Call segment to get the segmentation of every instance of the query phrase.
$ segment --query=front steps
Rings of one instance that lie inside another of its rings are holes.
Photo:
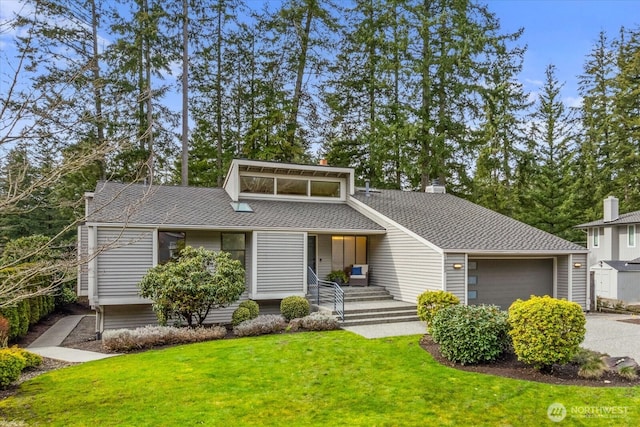
[[[356,326],[418,321],[419,320],[416,313],[416,305],[400,301],[394,300],[386,289],[378,286],[360,287],[345,286],[343,288],[345,295],[345,319],[340,326]]]

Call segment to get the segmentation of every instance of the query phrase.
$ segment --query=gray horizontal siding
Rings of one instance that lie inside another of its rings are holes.
[[[369,257],[370,285],[384,286],[396,299],[411,303],[416,303],[418,295],[427,290],[443,290],[442,255],[408,234],[389,223],[378,219],[377,221],[388,230],[385,235],[369,236]]]
[[[572,258],[572,263],[580,263],[583,265],[579,268],[573,268],[573,265],[569,266],[572,270],[572,287],[571,285],[572,295],[571,300],[581,305],[583,309],[587,310],[587,289],[588,283],[587,277],[588,273],[587,264],[587,254],[574,254]]]
[[[256,290],[257,294],[303,293],[305,289],[304,279],[306,266],[305,251],[305,235],[301,233],[286,233],[256,232],[254,236],[257,240],[256,268],[257,278]]]
[[[102,306],[103,314],[104,330],[112,329],[135,328],[150,325],[158,325],[157,318],[150,305],[145,304],[139,305],[109,306]]]
[[[465,254],[445,254],[445,265],[446,283],[445,290],[453,294],[459,298],[462,303],[466,303],[466,277],[467,273],[466,258]],[[454,264],[460,264],[464,267],[460,269],[452,268]]]
[[[557,277],[556,298],[565,299],[569,300],[569,255],[565,256],[559,256],[557,259]]]
[[[86,225],[78,226],[78,279],[77,294],[80,296],[88,296],[88,229]]]
[[[98,228],[97,237],[99,254],[97,258],[97,290],[98,298],[138,297],[138,283],[154,263],[153,256],[153,236],[154,230],[128,229],[118,229]]]

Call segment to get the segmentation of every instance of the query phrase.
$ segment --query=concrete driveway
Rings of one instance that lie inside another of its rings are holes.
[[[622,319],[635,319],[640,321],[640,316],[602,313],[590,313],[586,315],[587,322],[585,339],[582,346],[589,349],[608,354],[613,357],[630,356],[640,363],[640,324],[634,324],[619,321]]]

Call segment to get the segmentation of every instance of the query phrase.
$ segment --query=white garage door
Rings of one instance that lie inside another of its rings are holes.
[[[541,296],[546,295],[553,296],[553,259],[469,259],[468,284],[468,304],[494,304],[499,306],[504,310],[508,309],[512,302],[519,298],[524,300],[533,295]]]

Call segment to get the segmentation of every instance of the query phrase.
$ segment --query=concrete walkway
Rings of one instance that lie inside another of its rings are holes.
[[[342,328],[345,330],[350,331],[369,339],[396,336],[422,334],[426,334],[426,323],[419,321],[414,321],[412,322],[404,322],[368,325],[348,326]]]
[[[634,324],[619,321],[622,319],[640,319],[640,316],[618,314],[598,313],[587,314],[586,334],[582,347],[586,348],[616,357],[628,356],[633,358],[640,363],[640,324]]]
[[[62,361],[79,363],[102,359],[119,355],[117,354],[106,354],[64,347],[59,346],[86,315],[72,315],[64,317],[59,320],[32,343],[27,347],[29,351],[40,355],[41,356]]]

